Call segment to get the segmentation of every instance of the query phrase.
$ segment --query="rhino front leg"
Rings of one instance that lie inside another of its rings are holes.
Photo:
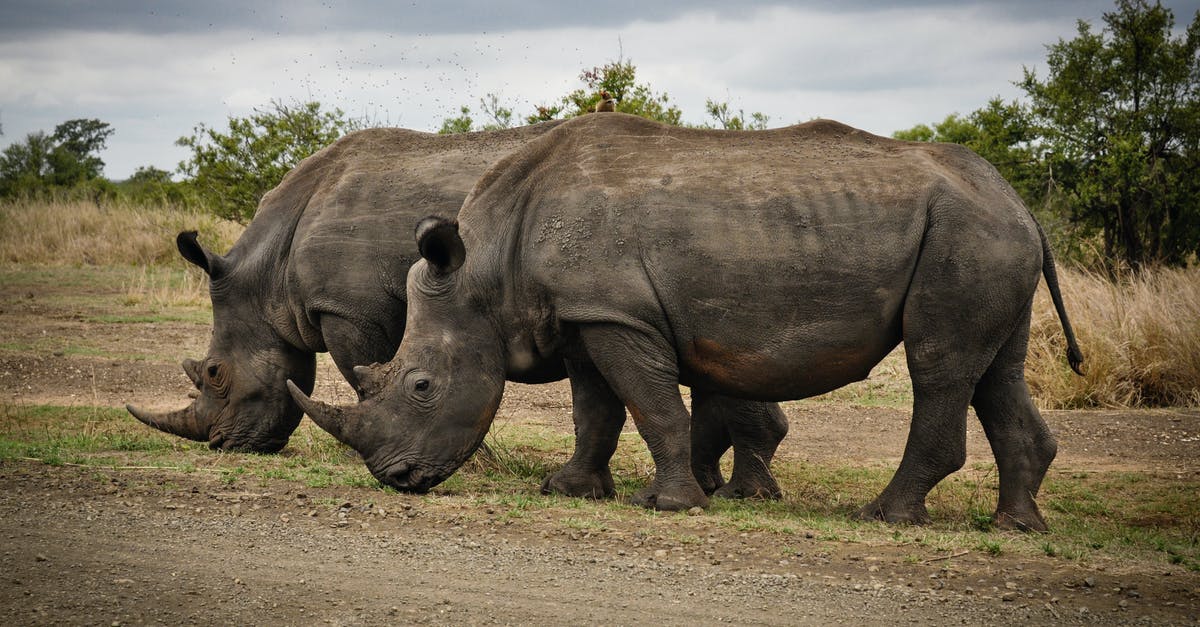
[[[615,489],[609,463],[616,449],[625,420],[625,406],[591,362],[568,360],[566,365],[572,391],[573,418],[575,427],[575,449],[572,457],[562,469],[546,478],[541,489],[544,494],[554,493],[577,497],[602,498],[613,496]]]
[[[770,464],[780,443],[786,435],[788,426],[784,413],[777,403],[754,402],[693,390],[693,470],[702,487],[715,496],[723,498],[752,498],[777,499],[782,496],[781,489],[770,471]],[[716,430],[713,425],[702,431],[699,426],[713,423],[719,425],[725,432],[725,448],[731,443],[734,450],[733,470],[729,482],[717,486],[710,492],[703,473],[716,471],[717,478],[721,478],[714,459],[711,471],[700,461],[701,452],[713,450],[712,445],[701,440]]]
[[[671,511],[707,506],[708,499],[691,471],[690,418],[679,391],[678,369],[673,348],[662,337],[651,337],[639,331],[613,324],[589,324],[580,328],[580,336],[597,369],[628,409],[655,462],[656,474],[650,486],[633,495],[633,503],[647,507]]]
[[[720,460],[732,445],[732,438],[727,423],[727,417],[722,414],[724,408],[720,402],[706,402],[715,395],[703,393],[693,389],[692,396],[692,425],[691,430],[692,464],[693,473],[705,493],[710,495],[727,484],[720,469]]]

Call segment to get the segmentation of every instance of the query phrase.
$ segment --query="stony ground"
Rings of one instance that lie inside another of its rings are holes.
[[[220,474],[136,467],[50,466],[34,460],[0,461],[0,618],[6,624],[280,623],[285,624],[646,624],[1125,624],[1196,624],[1200,617],[1200,575],[1164,561],[1074,560],[1010,552],[994,555],[972,547],[949,550],[890,541],[829,539],[818,529],[788,535],[715,524],[712,516],[617,514],[588,522],[567,507],[525,508],[510,501],[447,495],[413,496],[363,488],[312,488],[294,481],[263,479],[229,481]],[[40,292],[0,286],[0,403],[120,406],[129,401],[165,410],[186,403],[187,383],[175,360],[205,353],[207,326],[187,321],[106,322],[84,306],[63,304]],[[1055,470],[1118,471],[1174,478],[1200,476],[1200,410],[1046,412],[1061,444]],[[907,432],[907,410],[796,403],[787,408],[792,427],[781,451],[780,460],[859,464],[895,464]],[[566,385],[511,386],[496,424],[547,424],[569,434],[569,395]],[[349,391],[323,359],[317,396],[348,402]],[[970,424],[969,463],[991,459],[977,424]],[[73,350],[72,338],[85,338],[89,351]]]

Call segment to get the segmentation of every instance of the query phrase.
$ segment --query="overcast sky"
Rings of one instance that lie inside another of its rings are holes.
[[[99,118],[115,129],[102,156],[108,178],[123,179],[145,164],[172,171],[188,154],[173,143],[200,123],[225,129],[228,116],[244,116],[277,100],[288,104],[312,100],[389,125],[434,131],[464,103],[477,111],[480,98],[494,92],[521,117],[581,86],[580,71],[624,57],[637,65],[639,80],[668,93],[689,123],[705,122],[704,99],[727,100],[734,109],[764,112],[774,127],[826,116],[881,135],[980,108],[992,97],[1016,98],[1023,65],[1045,72],[1045,45],[1074,37],[1078,18],[1101,28],[1101,14],[1114,8],[1112,1],[1086,0],[729,1],[525,0],[263,2],[241,0],[141,2],[124,1],[0,0],[0,148],[74,118]],[[1180,29],[1192,20],[1200,0],[1166,0]]]

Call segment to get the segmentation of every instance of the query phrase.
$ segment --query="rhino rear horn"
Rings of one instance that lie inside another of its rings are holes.
[[[431,216],[420,221],[416,226],[415,237],[420,254],[439,274],[444,275],[452,273],[460,267],[465,260],[465,247],[461,238],[457,221]]]
[[[198,415],[193,404],[183,409],[171,412],[160,413],[141,410],[131,404],[127,404],[126,408],[129,413],[143,423],[161,431],[196,441],[208,442],[211,424]]]

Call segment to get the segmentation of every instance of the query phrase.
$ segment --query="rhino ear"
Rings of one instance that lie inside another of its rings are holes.
[[[177,247],[181,255],[188,261],[204,270],[211,278],[215,278],[224,271],[224,260],[218,255],[209,251],[197,242],[198,232],[193,230],[180,232],[176,238]]]
[[[457,221],[431,216],[420,221],[416,226],[415,235],[420,254],[438,273],[443,275],[451,273],[458,269],[465,260],[465,247],[459,234]]]

